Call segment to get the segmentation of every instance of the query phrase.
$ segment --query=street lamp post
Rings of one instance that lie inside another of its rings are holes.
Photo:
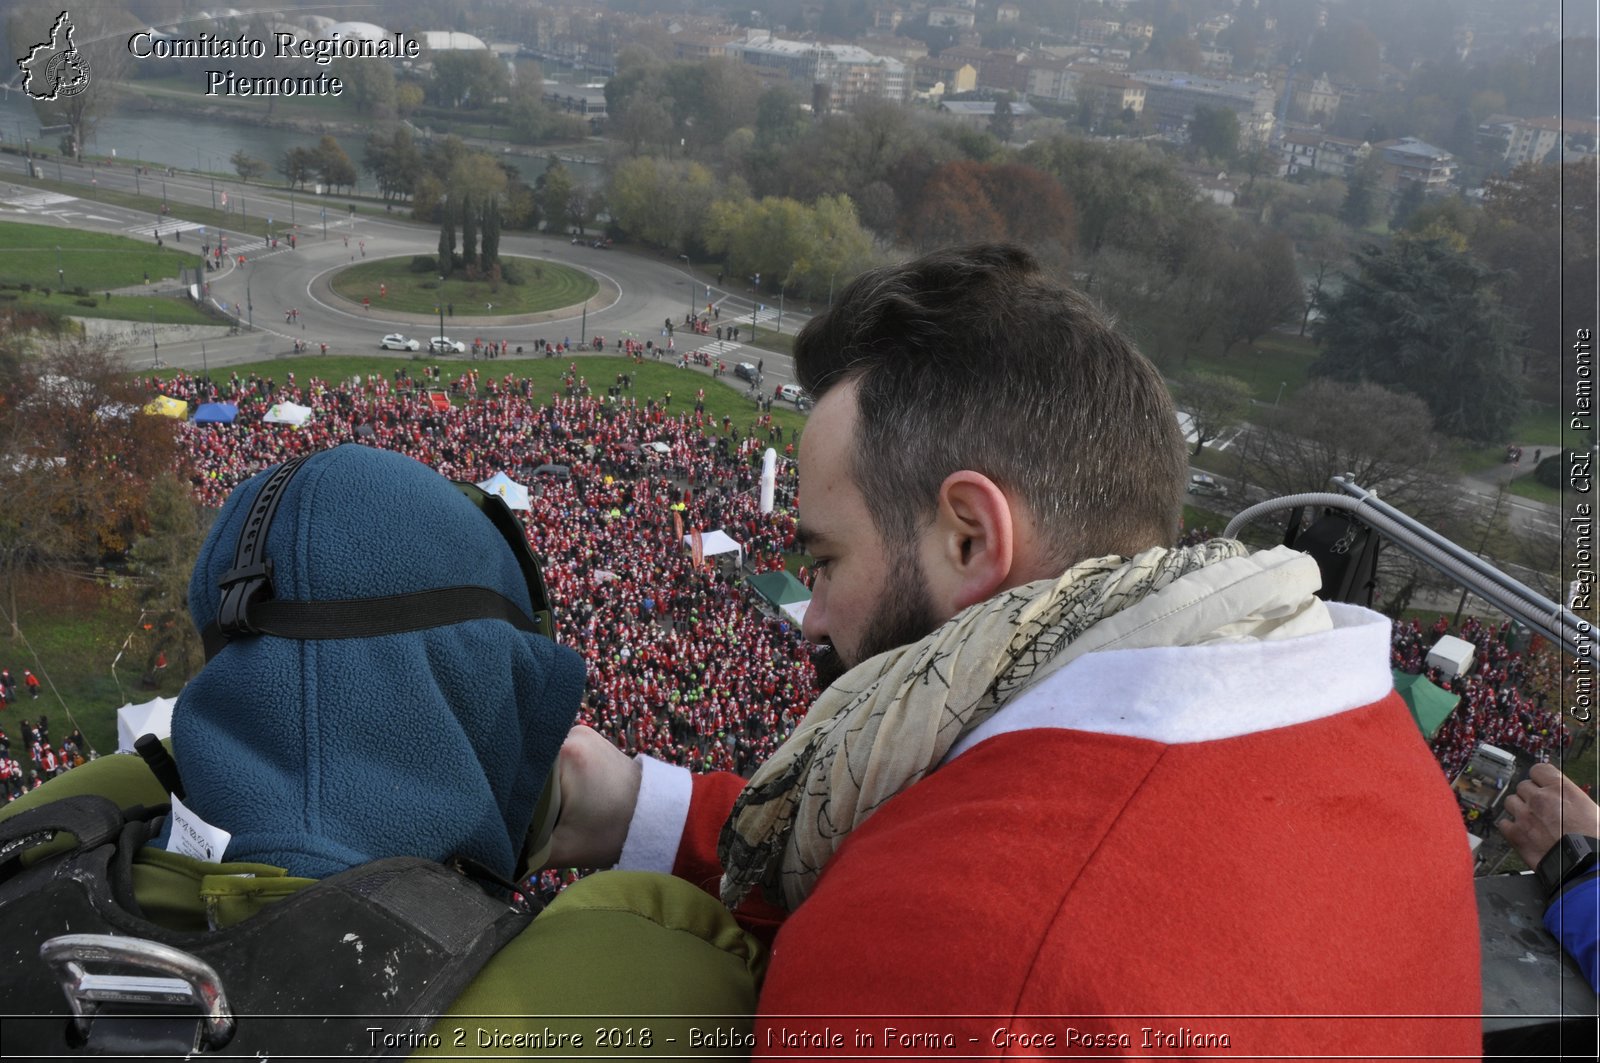
[[[445,275],[441,273],[440,278],[440,289],[438,301],[439,323],[439,329],[438,336],[442,338],[445,334],[444,314],[445,308],[445,295],[443,286],[445,281]]]
[[[786,289],[787,285],[792,279],[793,272],[797,267],[797,262],[791,264],[791,267],[786,276],[782,285],[780,285],[780,305],[776,325],[775,334],[781,335],[782,320],[784,309]]]
[[[253,278],[253,273],[246,270],[247,286],[247,313],[248,327],[253,331],[253,300],[251,296],[251,282]]]
[[[159,356],[159,344],[155,326],[153,304],[147,304],[147,310],[149,315],[152,337],[153,358],[152,369],[158,369],[163,367]]]
[[[210,177],[210,183],[213,212],[217,209],[217,197],[214,177]]]
[[[1274,406],[1276,407],[1280,404],[1282,395],[1286,387],[1286,382],[1280,382],[1280,388],[1274,401]]]
[[[55,246],[56,253],[58,261],[58,290],[64,289],[64,270],[62,265],[60,244]]]
[[[688,305],[691,320],[695,314],[695,287],[694,280],[692,276],[692,265],[687,254],[680,254],[678,257],[686,263],[686,270],[689,274],[688,283],[689,290]]]

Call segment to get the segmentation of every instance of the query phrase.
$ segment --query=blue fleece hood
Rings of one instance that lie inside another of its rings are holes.
[[[575,652],[503,621],[484,619],[396,635],[334,640],[293,640],[264,635],[234,639],[185,687],[173,711],[173,748],[192,812],[232,834],[225,858],[279,865],[294,875],[320,878],[374,859],[411,854],[441,861],[461,854],[511,878],[541,791],[583,696],[585,669]],[[529,591],[512,549],[488,518],[439,473],[408,457],[360,445],[344,445],[312,456],[288,484],[266,540],[276,599],[306,601],[378,597],[464,585],[488,586],[532,614]],[[268,472],[242,483],[227,500],[200,553],[189,589],[190,612],[198,629],[216,618],[220,578],[231,567],[241,528]]]

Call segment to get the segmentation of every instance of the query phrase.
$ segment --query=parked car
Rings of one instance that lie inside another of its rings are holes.
[[[420,341],[413,339],[409,339],[401,334],[396,333],[384,336],[379,344],[380,349],[391,350],[402,350],[414,352],[420,350]]]
[[[1201,496],[1224,498],[1228,493],[1226,486],[1218,482],[1213,476],[1203,473],[1191,473],[1188,489],[1190,493]]]
[[[800,409],[808,408],[811,404],[811,400],[803,388],[796,384],[784,384],[779,391],[779,399],[793,403]]]
[[[747,362],[740,362],[735,365],[734,369],[734,373],[737,378],[753,383],[756,381],[758,374],[757,366]]]
[[[445,336],[436,336],[429,341],[429,352],[437,354],[458,354],[465,353],[467,348],[465,342],[455,341]]]

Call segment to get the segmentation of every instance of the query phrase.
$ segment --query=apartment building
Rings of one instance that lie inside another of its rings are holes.
[[[826,93],[827,106],[832,109],[848,109],[861,99],[871,97],[903,102],[909,98],[912,86],[908,65],[897,59],[876,55],[858,46],[787,40],[764,34],[730,42],[723,47],[725,54],[775,78],[783,78],[800,88],[804,98],[815,98],[819,85]]]
[[[1504,141],[1502,157],[1513,166],[1531,162],[1559,161],[1563,155],[1570,153],[1594,154],[1600,135],[1600,127],[1593,122],[1557,116],[1526,118],[1495,114],[1478,127],[1479,140]]]
[[[1391,191],[1398,193],[1411,184],[1421,184],[1425,193],[1434,194],[1445,192],[1451,188],[1457,173],[1457,166],[1453,155],[1449,152],[1413,137],[1405,137],[1376,143],[1373,147],[1382,165],[1383,185]]]
[[[1129,75],[1147,86],[1145,107],[1153,116],[1158,129],[1174,131],[1186,128],[1198,107],[1225,108],[1233,111],[1238,117],[1241,144],[1267,144],[1273,131],[1275,98],[1271,89],[1256,82],[1230,78],[1210,77],[1175,71],[1145,70]]]
[[[928,91],[941,84],[945,94],[956,94],[970,92],[977,88],[977,70],[972,64],[958,59],[948,59],[942,57],[925,57],[916,61],[914,65],[914,83],[917,90]]]

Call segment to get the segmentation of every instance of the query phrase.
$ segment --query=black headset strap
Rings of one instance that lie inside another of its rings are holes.
[[[531,618],[521,607],[495,590],[479,586],[460,586],[381,597],[322,601],[281,601],[274,598],[272,561],[264,558],[267,534],[288,483],[312,455],[304,455],[281,464],[271,473],[254,500],[239,537],[232,568],[217,583],[222,592],[217,616],[200,631],[208,662],[235,636],[265,634],[289,639],[316,640],[362,638],[411,632],[477,619],[503,620],[523,631],[554,637],[554,626],[541,574],[517,522],[500,498],[476,491],[489,502],[478,506],[507,538],[523,570],[536,613]]]
[[[525,632],[544,634],[543,628],[516,603],[490,588],[475,586],[460,586],[381,597],[322,601],[263,600],[249,606],[250,633],[300,640],[352,639],[412,632],[477,619],[502,620]],[[215,620],[204,627],[201,635],[208,661],[228,643],[228,637]]]
[[[250,618],[251,606],[272,596],[272,566],[270,560],[263,560],[267,533],[287,485],[310,456],[306,455],[283,463],[274,470],[257,494],[240,534],[232,568],[218,581],[222,592],[215,624],[223,638],[243,633],[254,633]]]

